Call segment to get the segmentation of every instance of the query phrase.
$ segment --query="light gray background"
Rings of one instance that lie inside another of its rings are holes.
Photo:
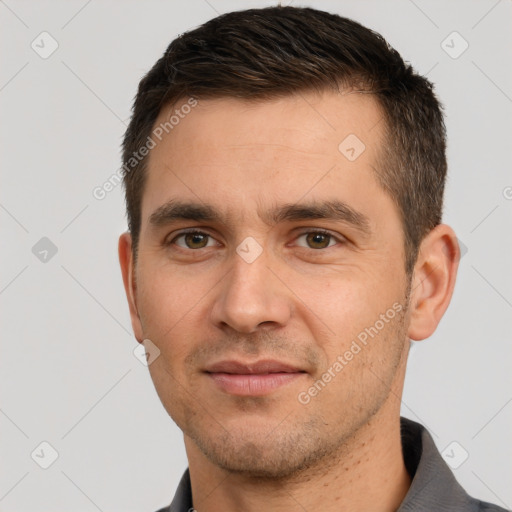
[[[146,368],[132,353],[135,347],[117,257],[117,238],[126,228],[122,190],[119,186],[99,202],[91,193],[120,167],[120,145],[138,82],[175,36],[221,13],[238,8],[270,5],[275,2],[240,2],[215,0],[165,1],[26,1],[0,0],[2,58],[0,85],[2,171],[0,195],[2,242],[0,297],[2,312],[2,348],[0,360],[0,510],[14,512],[63,510],[86,511],[153,511],[169,502],[186,464],[181,434],[160,404]],[[511,508],[512,425],[511,344],[512,273],[511,78],[511,0],[447,1],[311,1],[303,3],[351,17],[382,33],[418,70],[434,81],[445,107],[449,139],[449,179],[447,184],[445,221],[453,226],[468,252],[462,258],[453,301],[433,338],[414,345],[410,359],[403,402],[403,414],[428,426],[440,451],[451,445],[447,453],[460,462],[466,450],[470,456],[453,473],[471,494]],[[44,263],[31,250],[42,237],[49,237],[59,251]],[[38,35],[47,30],[60,46],[45,60],[32,49],[31,42],[51,48]],[[42,442],[50,442],[60,457],[46,470],[37,465],[52,455]],[[456,54],[465,43],[451,32],[457,31],[470,45],[456,60],[446,53],[446,45]]]

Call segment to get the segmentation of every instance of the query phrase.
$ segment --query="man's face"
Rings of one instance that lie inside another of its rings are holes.
[[[376,180],[384,122],[375,98],[361,94],[304,94],[252,104],[233,99],[201,100],[151,151],[144,194],[134,296],[138,314],[132,320],[138,340],[149,339],[161,352],[148,368],[164,407],[184,433],[188,454],[204,458],[222,468],[262,476],[286,476],[343,448],[363,426],[397,415],[407,352],[407,295],[409,283],[404,272],[403,231],[397,208]],[[155,126],[168,120],[170,110],[164,108]],[[180,204],[204,208],[173,208]]]

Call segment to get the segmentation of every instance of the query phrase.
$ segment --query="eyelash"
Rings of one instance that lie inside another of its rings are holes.
[[[298,234],[296,238],[312,233],[316,234],[320,234],[328,236],[332,239],[339,243],[343,244],[344,240],[341,239],[330,232],[321,228],[316,228],[303,231]],[[206,232],[193,228],[189,229],[191,230],[182,231],[171,240],[164,243],[165,246],[175,245],[175,241],[181,237],[190,234],[196,234],[205,235],[211,238],[215,238],[213,236]],[[180,250],[196,252],[200,249],[182,248],[184,247],[177,246]],[[330,246],[320,249],[308,248],[314,251],[320,251],[328,249],[334,246]],[[306,249],[306,247],[302,247],[300,248]]]

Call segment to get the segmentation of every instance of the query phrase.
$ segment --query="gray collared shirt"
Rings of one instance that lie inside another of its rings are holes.
[[[417,422],[401,417],[401,432],[404,461],[412,480],[411,486],[397,512],[506,512],[506,510],[496,505],[475,499],[468,495],[458,483],[437,449],[432,438],[426,429]],[[193,510],[190,477],[187,468],[180,482],[172,502],[168,507],[162,508],[157,512],[188,512]]]

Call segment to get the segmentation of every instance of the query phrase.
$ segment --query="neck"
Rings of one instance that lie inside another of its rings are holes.
[[[390,512],[398,509],[410,485],[410,478],[403,463],[399,415],[395,411],[394,417],[382,418],[383,409],[365,425],[360,428],[354,437],[335,454],[329,454],[329,460],[323,460],[299,474],[284,480],[263,480],[225,471],[209,461],[189,438],[185,438],[188,456],[194,506],[199,512],[226,512],[243,510],[247,512],[293,510],[315,510],[321,502],[323,512],[342,511],[371,510],[375,512]]]

